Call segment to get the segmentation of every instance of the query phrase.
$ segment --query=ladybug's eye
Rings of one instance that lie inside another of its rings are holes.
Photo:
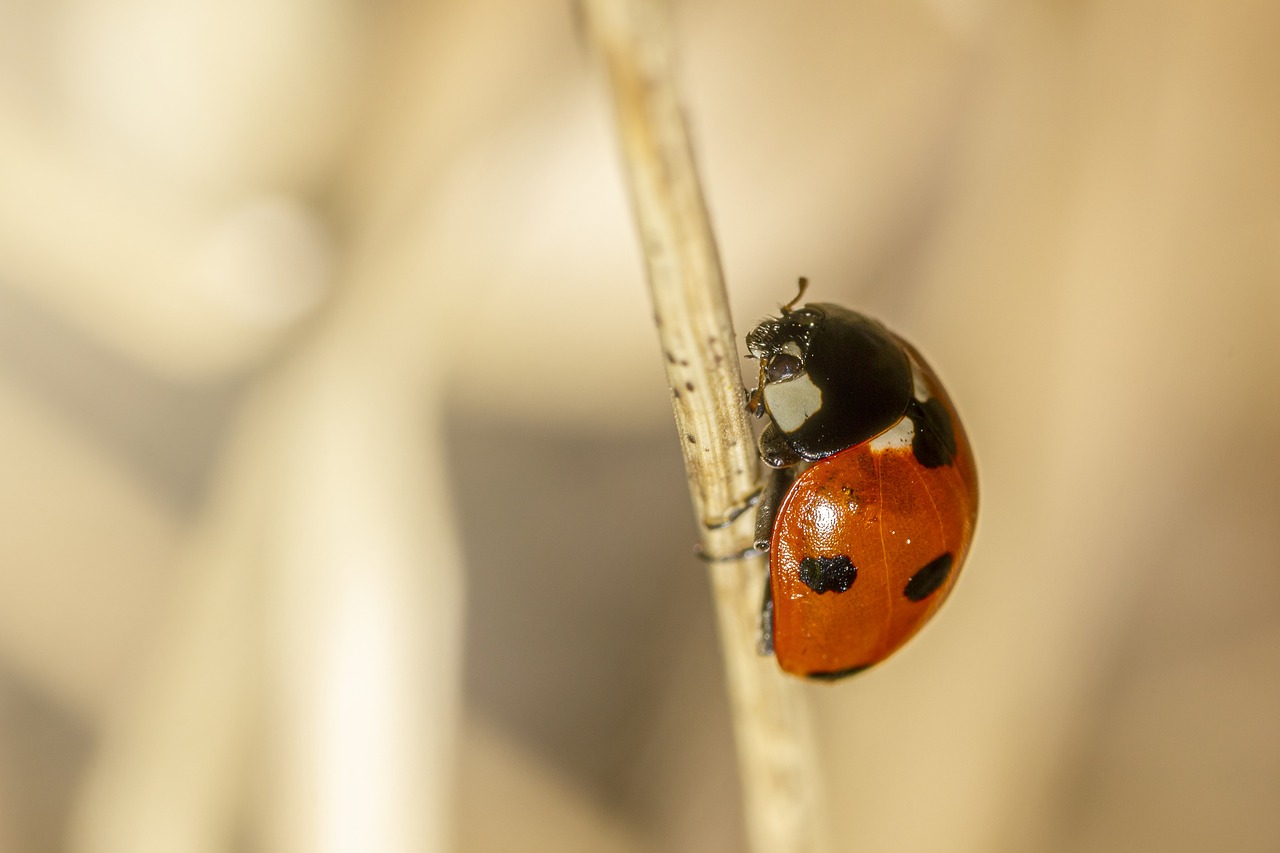
[[[803,371],[802,361],[798,357],[785,353],[779,353],[772,356],[764,365],[764,374],[767,382],[777,382],[791,379]]]

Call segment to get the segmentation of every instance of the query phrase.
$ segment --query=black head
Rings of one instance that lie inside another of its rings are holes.
[[[748,350],[760,361],[759,396],[764,408],[793,451],[805,460],[817,460],[867,440],[891,427],[904,415],[912,394],[912,369],[903,347],[880,323],[833,304],[815,303],[761,322],[747,337]]]

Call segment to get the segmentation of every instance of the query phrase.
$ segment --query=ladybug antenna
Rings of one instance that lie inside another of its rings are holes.
[[[801,276],[798,281],[798,292],[792,300],[781,307],[781,311],[784,315],[790,313],[799,302],[806,291],[809,283],[807,277]]]

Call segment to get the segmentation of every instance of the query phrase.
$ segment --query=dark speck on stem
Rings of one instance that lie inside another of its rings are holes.
[[[688,381],[684,384],[687,391],[692,392],[696,389],[692,382]]]

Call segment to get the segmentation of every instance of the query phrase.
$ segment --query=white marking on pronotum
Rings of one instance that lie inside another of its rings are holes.
[[[913,396],[916,401],[921,402],[925,402],[932,396],[928,382],[921,369],[914,359],[910,359],[910,363],[912,372],[913,390]]]
[[[822,391],[812,382],[807,373],[801,373],[789,380],[766,384],[762,393],[767,410],[779,429],[787,434],[796,431],[815,413],[822,408]]]
[[[871,450],[877,452],[893,449],[903,449],[911,447],[914,436],[914,425],[909,417],[903,417],[890,429],[871,440],[868,445]]]

